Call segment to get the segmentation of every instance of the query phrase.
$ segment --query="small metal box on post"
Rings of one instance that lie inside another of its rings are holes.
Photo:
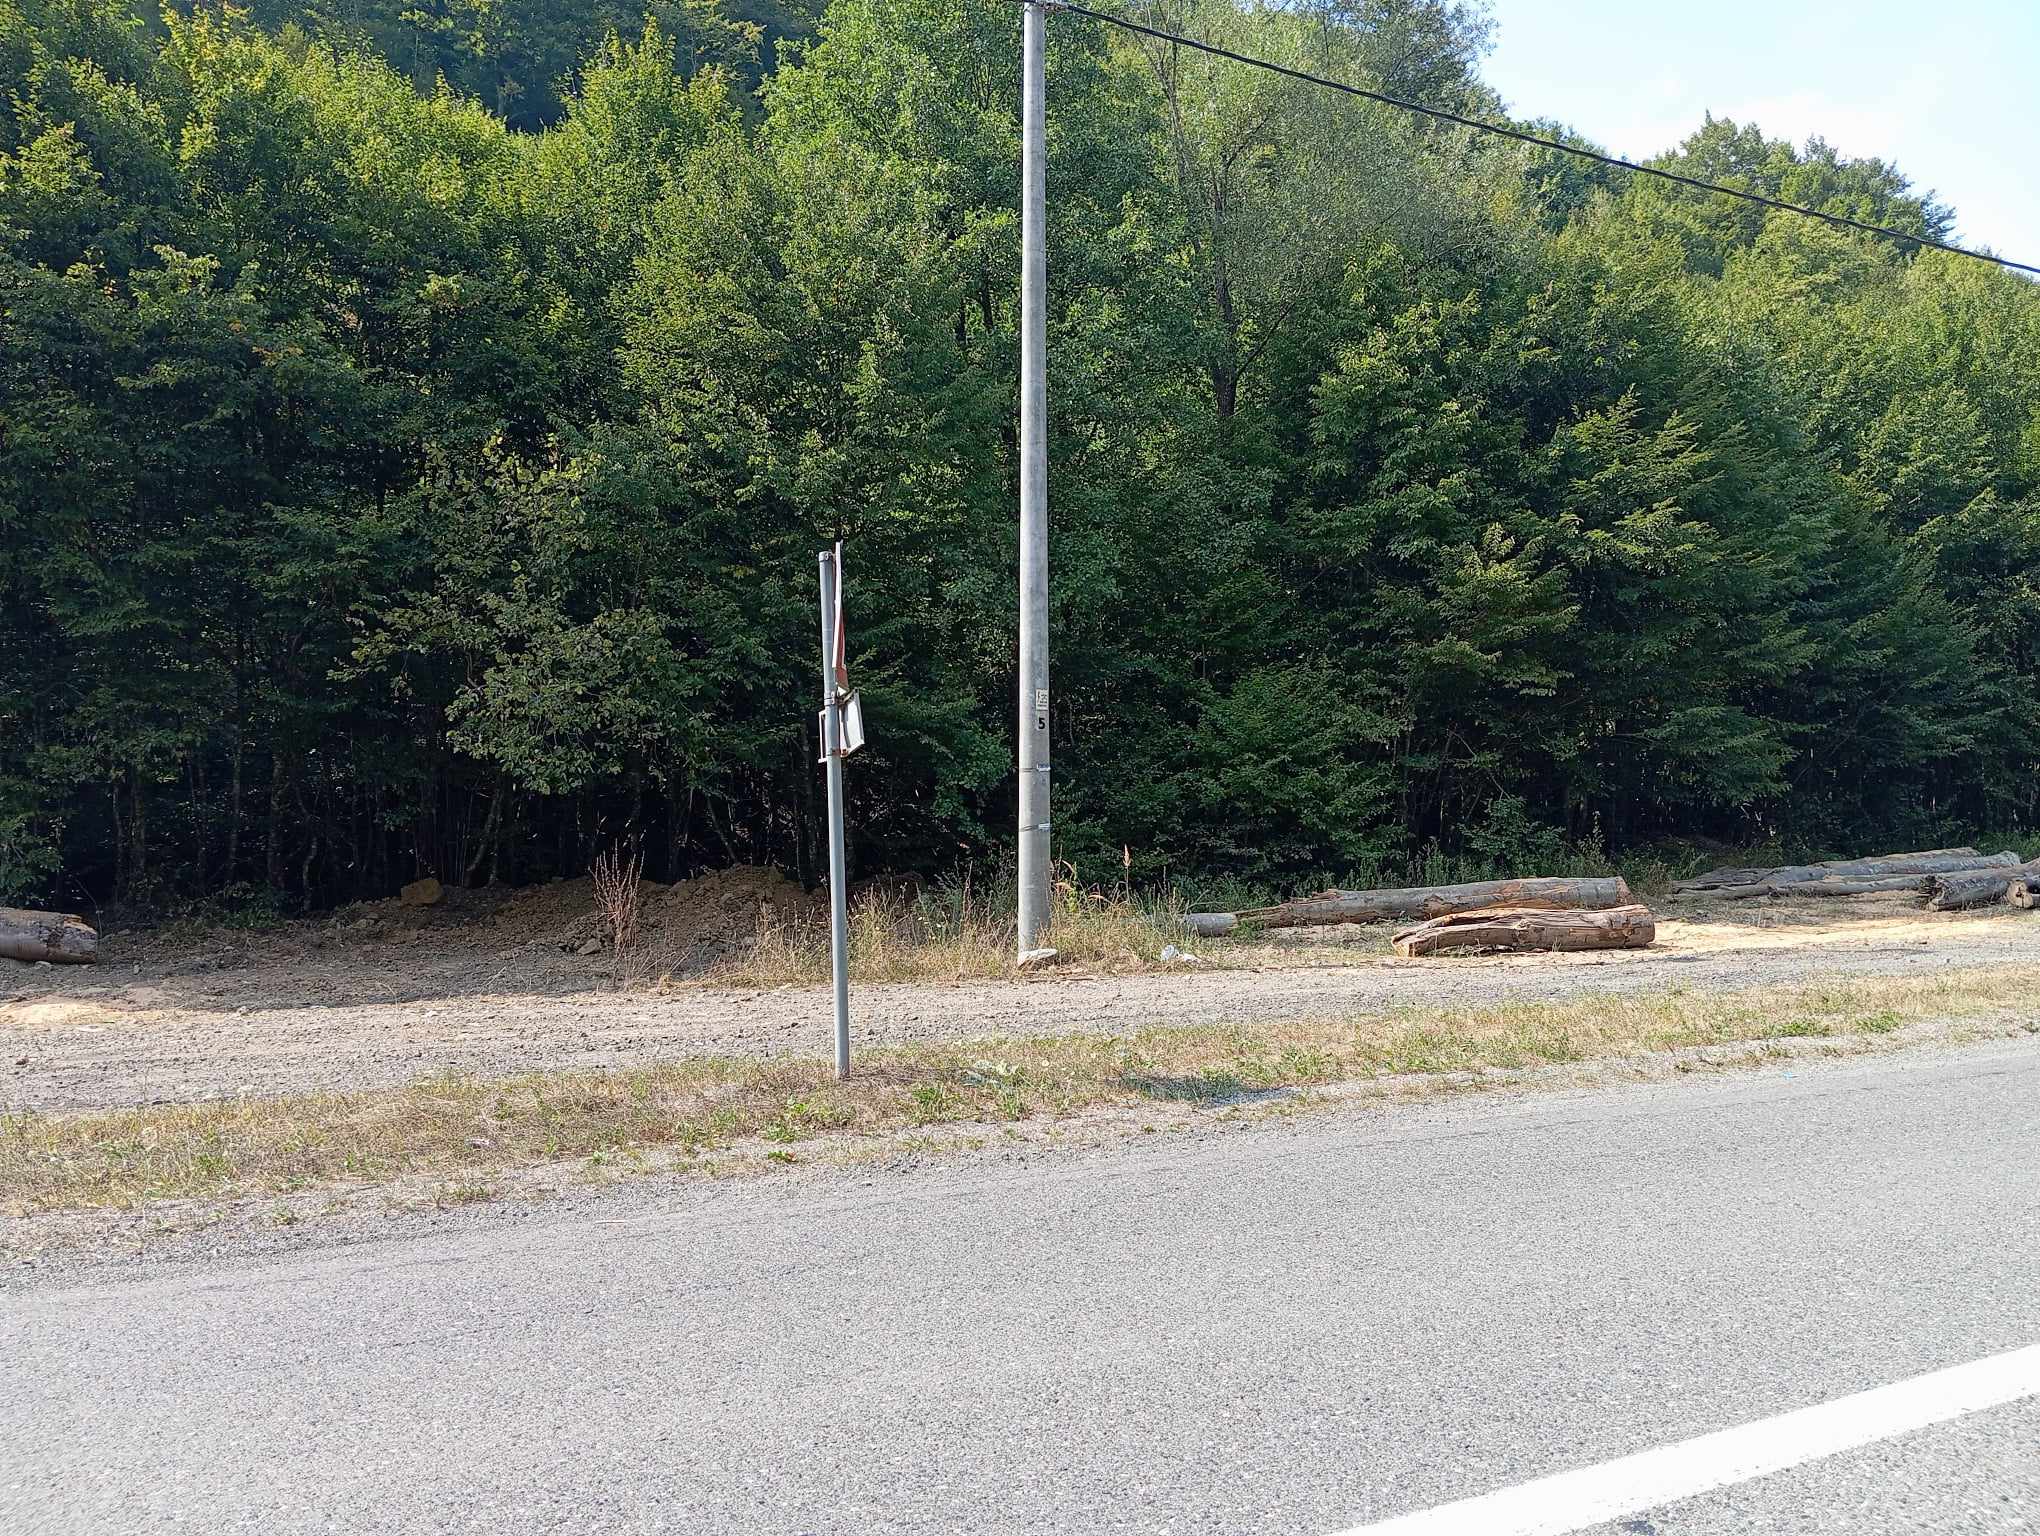
[[[846,852],[844,797],[844,759],[864,744],[859,696],[848,689],[842,586],[842,546],[840,542],[819,554],[822,667],[822,707],[820,713],[821,762],[826,766],[835,1072],[839,1080],[849,1075]]]

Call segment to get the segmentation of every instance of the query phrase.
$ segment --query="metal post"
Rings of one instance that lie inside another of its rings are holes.
[[[836,657],[839,572],[833,552],[824,550],[819,556],[822,653],[822,749],[826,766],[830,866],[831,950],[834,1008],[835,1076],[840,1080],[849,1076],[849,1042],[847,952],[847,912],[842,709]]]
[[[1047,480],[1046,451],[1046,332],[1044,4],[1039,0],[1023,5],[1022,199],[1019,566],[1018,807],[1018,948],[1023,955],[1040,944],[1049,917],[1051,821],[1049,726]]]

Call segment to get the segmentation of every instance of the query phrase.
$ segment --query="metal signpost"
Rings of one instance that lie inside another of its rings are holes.
[[[831,950],[834,1003],[835,1074],[840,1081],[849,1075],[846,859],[844,805],[844,758],[863,745],[861,707],[857,695],[848,689],[841,582],[842,545],[839,541],[832,550],[819,553],[822,660],[821,759],[826,766],[830,868]]]

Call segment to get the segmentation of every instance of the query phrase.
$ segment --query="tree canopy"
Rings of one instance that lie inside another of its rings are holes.
[[[144,15],[117,0],[0,0],[0,900],[164,904],[229,894],[305,906],[385,893],[421,872],[473,882],[578,872],[609,839],[642,838],[654,874],[747,858],[818,878],[814,549],[846,540],[851,650],[872,744],[850,775],[856,864],[928,871],[999,852],[1012,816],[1019,15],[1000,0],[799,0],[199,2]],[[1516,862],[1685,837],[1847,844],[2034,823],[2040,803],[2040,287],[1982,265],[1437,124],[1064,17],[1050,18],[1051,491],[1058,856],[1086,869],[1280,884],[1443,854]],[[1486,12],[1446,0],[1154,0],[1149,20],[1457,109],[1498,110],[1479,76]],[[1710,119],[1660,164],[1936,238],[1953,215],[1889,165]]]

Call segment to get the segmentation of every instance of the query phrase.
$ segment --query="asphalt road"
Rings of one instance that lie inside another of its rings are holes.
[[[0,1296],[0,1523],[5,1532],[1148,1532],[1331,1533],[2040,1343],[2040,1043],[1738,1078],[1373,1114],[1069,1158],[709,1189],[639,1188],[562,1213],[478,1217],[438,1233],[136,1271],[114,1281],[39,1280]],[[2040,1401],[2028,1399],[1594,1528],[1607,1533],[2024,1531],[2040,1529]]]

